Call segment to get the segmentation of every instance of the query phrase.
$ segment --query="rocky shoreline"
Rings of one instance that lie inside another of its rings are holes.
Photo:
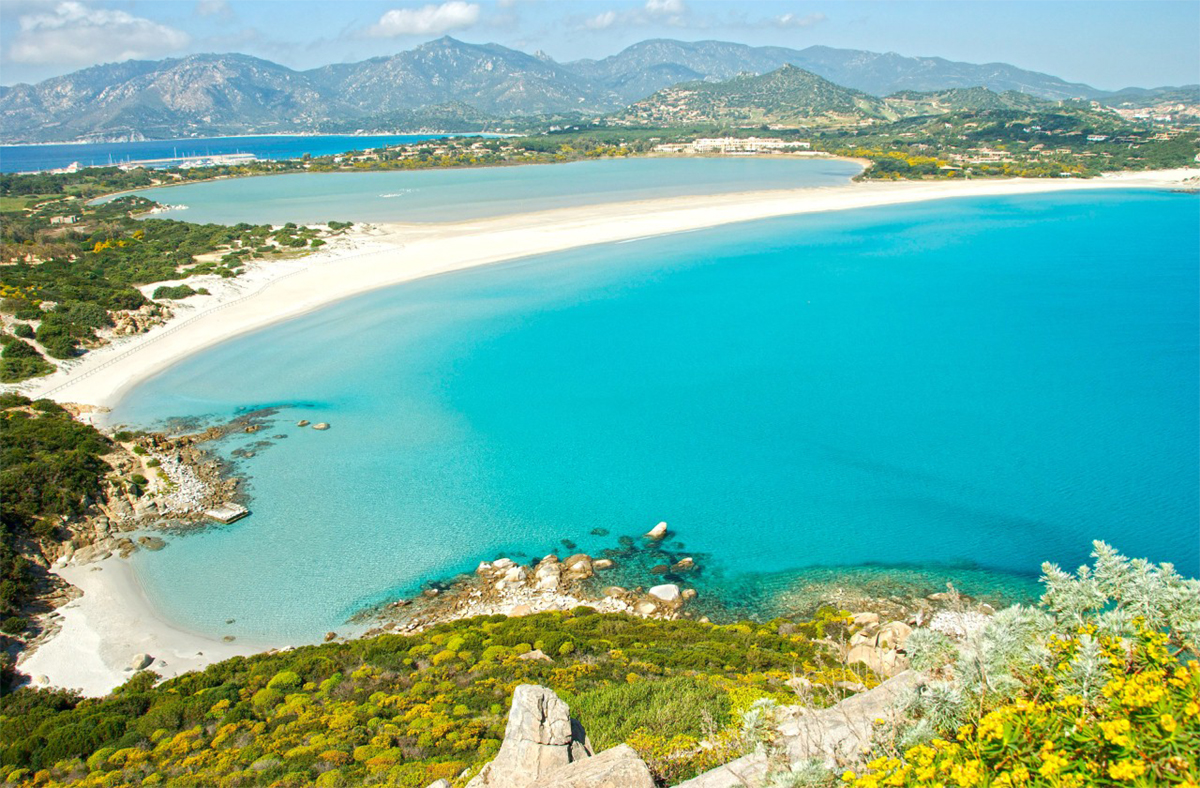
[[[56,635],[60,625],[56,610],[80,597],[80,591],[53,571],[66,567],[95,564],[114,556],[124,559],[141,549],[159,551],[168,545],[162,536],[181,529],[194,529],[217,523],[205,512],[241,499],[241,480],[231,474],[230,467],[205,446],[234,432],[257,432],[272,411],[250,413],[231,422],[192,433],[173,436],[159,432],[131,433],[119,430],[108,432],[114,449],[102,459],[112,468],[105,478],[102,498],[90,502],[87,515],[59,524],[70,536],[56,541],[39,540],[23,553],[36,568],[41,590],[26,612],[31,625],[22,637],[12,637],[11,647],[18,653],[34,649]],[[96,411],[94,407],[67,404],[63,406],[76,417]]]
[[[623,613],[649,619],[691,619],[710,624],[710,614],[723,624],[744,620],[740,607],[722,611],[721,600],[705,599],[691,581],[703,576],[703,567],[694,557],[668,549],[666,522],[643,534],[640,545],[630,545],[628,537],[621,539],[622,549],[604,550],[601,558],[578,552],[564,559],[555,554],[524,563],[507,556],[480,563],[473,573],[426,585],[421,593],[364,611],[350,622],[365,627],[356,637],[369,637],[386,633],[413,634],[437,625],[480,616],[521,616],[586,607],[602,613]],[[860,589],[830,584],[820,610],[796,608],[778,619],[781,630],[798,626],[824,611],[832,622],[840,623],[840,635],[822,641],[850,671],[842,689],[861,692],[871,680],[894,677],[909,667],[904,645],[911,632],[924,626],[957,638],[977,631],[994,611],[989,603],[960,593],[950,582],[943,591],[923,592],[906,598],[867,595]],[[548,656],[531,651],[528,659],[542,659]],[[326,641],[339,638],[339,633],[329,632]],[[624,578],[624,586],[611,582],[615,577]]]
[[[576,553],[564,559],[551,553],[535,562],[524,564],[507,556],[480,563],[473,574],[459,576],[446,583],[431,583],[414,599],[403,599],[366,611],[354,620],[369,625],[364,637],[390,632],[415,633],[441,623],[479,616],[499,615],[520,616],[553,611],[568,611],[582,605],[603,613],[626,613],[647,618],[669,619],[695,616],[686,606],[699,595],[696,589],[674,582],[626,587],[603,584],[605,574],[617,568],[617,558]],[[666,523],[661,523],[641,537],[650,546],[664,538],[667,531]],[[687,556],[673,566],[683,572],[695,567],[695,561]],[[606,551],[618,556],[621,551]],[[330,632],[327,641],[337,635]]]

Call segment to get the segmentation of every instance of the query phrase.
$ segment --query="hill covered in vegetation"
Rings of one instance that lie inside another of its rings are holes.
[[[724,82],[690,82],[662,90],[632,105],[613,121],[622,125],[673,126],[702,123],[742,126],[774,125],[818,127],[842,127],[893,119],[897,117],[882,100],[870,95],[834,84],[808,71],[789,65],[764,75],[741,75]]]

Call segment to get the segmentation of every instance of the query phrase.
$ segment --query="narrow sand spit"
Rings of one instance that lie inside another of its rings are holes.
[[[574,248],[782,216],[953,198],[1099,189],[1173,187],[1200,174],[1198,169],[1125,174],[1089,180],[1063,179],[1030,179],[922,182],[853,183],[841,186],[673,198],[578,207],[452,223],[379,225],[352,238],[336,250],[318,253],[299,260],[256,265],[231,288],[184,308],[167,324],[92,352],[53,375],[19,386],[30,397],[49,397],[59,401],[111,407],[126,389],[194,352],[246,332],[320,308],[335,301],[389,285],[491,263]]]

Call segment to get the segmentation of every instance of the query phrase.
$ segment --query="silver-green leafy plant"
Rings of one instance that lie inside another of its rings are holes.
[[[1103,633],[1118,636],[1136,635],[1139,626],[1167,632],[1175,646],[1197,653],[1200,642],[1200,580],[1182,577],[1171,563],[1155,564],[1144,559],[1129,559],[1101,540],[1093,543],[1094,567],[1082,566],[1073,575],[1052,563],[1043,564],[1043,581],[1046,590],[1041,600],[1061,624],[1074,628],[1093,623]]]
[[[921,628],[913,631],[905,641],[904,648],[911,667],[920,671],[936,671],[949,665],[954,661],[958,653],[957,648],[948,636],[941,632],[926,628]]]

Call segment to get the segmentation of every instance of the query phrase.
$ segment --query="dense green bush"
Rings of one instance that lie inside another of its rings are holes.
[[[0,400],[0,503],[3,546],[0,550],[0,615],[11,615],[19,612],[31,590],[28,565],[17,546],[21,538],[53,538],[58,520],[83,513],[90,502],[102,494],[102,478],[111,468],[100,458],[110,450],[111,443],[91,426],[77,422],[63,409],[49,400],[30,401],[19,395],[4,395]]]
[[[0,345],[4,346],[0,354],[0,382],[11,383],[52,372],[55,368],[48,363],[37,349],[23,340],[9,335],[0,334]]]

